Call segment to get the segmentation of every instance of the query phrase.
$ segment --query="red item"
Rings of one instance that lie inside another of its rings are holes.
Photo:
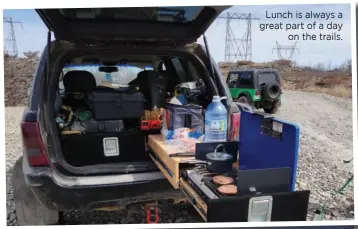
[[[165,119],[166,123],[165,124],[168,129],[169,129],[170,121],[169,123],[170,115],[169,111],[170,113],[170,111],[166,109],[165,109],[164,113],[165,111]]]
[[[237,141],[239,137],[240,129],[240,113],[233,113],[231,119],[231,126],[230,141]]]
[[[158,208],[156,207],[148,207],[146,210],[146,221],[149,225],[150,224],[158,223],[159,221]]]
[[[150,123],[152,129],[160,129],[161,128],[161,124],[160,120],[152,120],[150,121],[151,125]]]
[[[141,130],[146,131],[155,129],[159,129],[161,128],[161,124],[160,120],[142,120],[141,123]]]
[[[143,120],[141,121],[141,125],[140,129],[144,131],[149,130],[150,130],[150,126],[149,121],[145,120]]]

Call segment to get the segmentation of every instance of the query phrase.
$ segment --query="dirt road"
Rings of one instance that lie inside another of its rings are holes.
[[[297,124],[300,128],[300,139],[297,183],[296,187],[299,189],[311,189],[310,207],[311,213],[325,201],[330,198],[330,194],[333,190],[337,190],[342,186],[353,171],[353,164],[344,164],[342,160],[350,160],[353,156],[353,142],[352,105],[352,101],[319,94],[289,91],[291,92],[284,92],[282,104],[282,109],[275,115],[281,119],[289,121]],[[353,206],[353,188],[351,185],[344,195],[338,196],[327,204],[327,214],[326,219],[354,219]]]
[[[342,159],[351,159],[353,146],[352,125],[352,100],[345,100],[324,95],[289,91],[285,91],[283,96],[282,109],[275,115],[281,119],[298,124],[301,130],[299,160],[297,183],[297,189],[311,189],[309,220],[313,217],[314,210],[327,199],[332,191],[342,186],[351,173],[353,167],[343,165]],[[12,190],[10,186],[11,170],[14,163],[21,154],[21,144],[19,128],[19,124],[23,109],[19,107],[6,107],[6,157],[7,179],[7,225],[17,225],[14,209]],[[65,219],[68,224],[92,224],[115,223],[141,223],[145,221],[142,216],[125,212],[112,213],[88,212],[76,212],[65,213]],[[335,220],[354,219],[353,200],[353,189],[351,185],[346,192],[327,204],[327,210],[326,219]],[[171,223],[190,222],[197,222],[201,220],[195,211],[188,205],[179,205],[164,209],[162,217],[163,222]]]

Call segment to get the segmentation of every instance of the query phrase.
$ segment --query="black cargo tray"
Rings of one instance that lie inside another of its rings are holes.
[[[181,188],[191,203],[203,218],[206,222],[240,222],[257,221],[259,215],[251,211],[260,211],[264,208],[267,213],[261,215],[264,221],[306,221],[310,191],[298,191],[292,192],[290,189],[290,173],[290,168],[278,168],[276,169],[268,169],[245,171],[237,171],[238,179],[231,173],[226,175],[235,179],[239,188],[238,193],[236,196],[223,195],[217,192],[218,185],[214,184],[211,177],[204,177],[201,181],[216,197],[210,197],[187,176],[182,178],[181,183]],[[248,188],[253,186],[259,188],[255,194],[248,192]],[[256,205],[261,203],[263,205]]]
[[[249,222],[249,212],[251,207],[250,202],[259,197],[263,198],[268,197],[272,198],[272,205],[270,221],[306,221],[308,204],[310,191],[298,191],[294,192],[278,193],[273,193],[261,195],[249,196],[242,196],[228,197],[207,201],[207,222]]]
[[[218,199],[210,199],[191,182],[187,180],[181,179],[181,189],[188,200],[202,217],[207,222],[243,222],[256,221],[251,219],[248,215],[252,215],[249,210],[252,206],[252,201],[263,199],[271,199],[271,213],[269,219],[266,221],[306,221],[307,213],[310,191],[307,190],[303,191],[289,192],[271,193],[267,193],[260,195],[229,196],[221,197],[220,195]]]

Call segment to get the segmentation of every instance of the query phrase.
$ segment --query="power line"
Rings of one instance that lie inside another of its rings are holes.
[[[251,61],[252,57],[252,45],[251,28],[251,24],[252,20],[259,20],[259,18],[253,17],[251,13],[245,14],[247,13],[228,13],[224,16],[220,16],[217,18],[226,20],[226,26],[225,49],[225,61],[228,62],[235,63],[240,60]],[[239,20],[245,20],[247,25],[246,29],[242,38],[238,39],[235,36],[234,31],[231,25],[232,20],[237,20],[239,24]]]
[[[299,49],[297,48],[296,47],[297,41],[292,45],[282,45],[277,42],[279,41],[276,41],[276,48],[273,48],[273,51],[275,51],[276,49],[278,60],[288,60],[292,61],[295,51],[298,51],[299,53]],[[288,57],[287,55],[283,56],[282,53],[282,51],[285,51],[285,54],[289,53]]]
[[[7,55],[16,56],[18,55],[17,43],[16,38],[14,24],[20,24],[22,29],[22,22],[12,20],[12,17],[6,18],[8,17],[3,17],[3,21],[4,23],[8,23],[10,26],[10,30],[8,35],[6,39],[5,37],[4,44],[4,51]]]

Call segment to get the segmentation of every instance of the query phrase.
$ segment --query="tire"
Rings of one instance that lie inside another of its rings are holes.
[[[26,184],[22,167],[22,163],[23,159],[21,156],[16,162],[13,168],[12,175],[12,185],[14,197],[16,215],[17,219],[18,225],[22,226],[39,225],[55,225],[59,224],[60,217],[60,213],[57,211],[49,209],[40,203],[32,191],[30,187]]]
[[[271,82],[266,85],[263,90],[264,92],[264,100],[267,101],[274,101],[281,93],[280,85],[275,82]]]
[[[264,108],[265,113],[273,114],[277,113],[277,112],[279,108],[280,107],[275,107],[271,108]]]

